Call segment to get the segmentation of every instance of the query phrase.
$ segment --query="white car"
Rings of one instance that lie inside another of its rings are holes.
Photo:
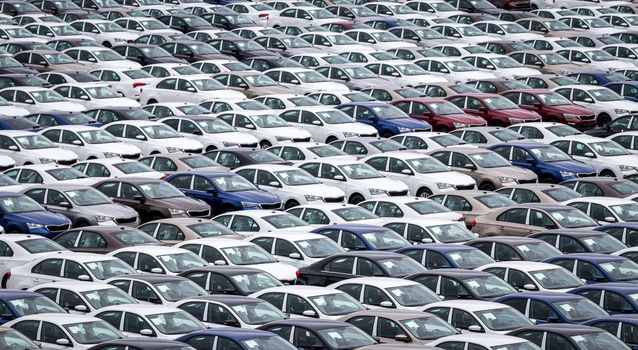
[[[313,93],[308,95],[308,97],[314,99],[323,105],[331,106],[335,106],[346,103],[351,102],[360,102],[375,101],[376,99],[369,95],[365,93],[359,91],[355,91],[344,93],[341,92],[337,93],[324,91]]]
[[[224,326],[254,329],[267,323],[286,319],[288,317],[284,313],[271,304],[263,300],[255,298],[243,296],[223,295],[211,295],[213,296],[196,297],[192,297],[177,303],[175,307],[188,312],[209,327],[217,327]],[[211,313],[203,312],[199,312],[205,308],[216,311]],[[219,315],[223,315],[227,317],[223,319]]]
[[[264,74],[281,85],[287,87],[300,94],[306,94],[318,91],[326,91],[345,92],[349,91],[346,85],[330,81],[329,79],[312,69],[302,68],[287,67],[285,68],[276,68],[265,71]]]
[[[368,52],[348,51],[340,53],[340,55],[348,60],[353,63],[359,63],[363,64],[368,63],[386,61],[395,61],[399,59],[395,55],[383,50],[376,50],[378,51]]]
[[[0,278],[2,278],[1,287],[6,289],[6,284],[9,278],[7,274],[12,268],[23,265],[40,257],[55,252],[68,250],[55,242],[45,237],[36,235],[26,234],[2,234],[0,237],[0,247],[4,247],[5,251],[13,252],[11,256],[0,256]]]
[[[12,116],[19,117],[25,116],[30,114],[29,110],[25,108],[13,105],[13,103],[9,103],[8,101],[1,97],[0,98],[0,107],[2,110],[2,114],[4,115],[8,115]]]
[[[224,59],[213,59],[209,60],[203,60],[192,63],[191,66],[207,74],[213,75],[214,74],[231,72],[232,71],[253,71],[253,69],[249,66],[240,61]]]
[[[4,174],[12,178],[20,183],[29,184],[54,184],[58,183],[63,184],[68,184],[90,186],[96,183],[97,179],[92,179],[71,167],[67,166],[61,166],[54,163],[47,163],[45,164],[40,164],[24,165],[12,168],[4,172]]]
[[[443,23],[432,26],[431,29],[436,31],[452,41],[462,42],[476,44],[500,40],[499,36],[497,35],[492,36],[482,31],[473,25],[456,23]]]
[[[616,142],[633,154],[638,155],[638,139],[638,131],[626,131],[624,132],[620,132],[607,137],[607,138]],[[621,129],[623,126],[620,122],[619,125]]]
[[[283,297],[288,303],[274,306],[281,307],[281,311],[297,316],[333,320],[354,312],[365,310],[365,307],[356,299],[345,292],[330,288],[310,286],[282,286],[265,289],[250,295],[250,297],[259,298],[268,301],[272,303],[279,298]]]
[[[248,237],[246,240],[259,246],[272,255],[278,261],[294,267],[305,267],[332,255],[342,253],[346,251],[332,240],[322,235],[311,233],[293,233],[270,232],[268,233],[262,233]]]
[[[133,298],[117,287],[106,283],[90,282],[56,282],[41,284],[28,290],[39,293],[44,295],[62,307],[68,309],[70,314],[82,314],[94,311],[101,308],[114,305],[127,304],[138,304],[138,301]]]
[[[94,127],[82,125],[63,125],[61,126],[55,126],[44,129],[40,134],[48,139],[59,147],[73,152],[77,154],[79,160],[84,160],[102,158],[121,157],[127,159],[139,159],[141,151],[138,147],[121,141],[117,139],[107,131]]]
[[[361,52],[366,52],[375,51],[375,49],[367,45],[356,42],[353,38],[347,35],[328,31],[324,32],[313,32],[305,33],[299,36],[300,38],[305,40],[309,43],[327,53],[339,54],[343,52],[353,50]],[[330,58],[325,59],[324,62],[335,64],[336,63],[345,63],[349,62],[340,56],[331,62]],[[298,60],[294,60],[306,66],[308,66],[302,58]],[[324,53],[319,56],[327,57],[328,56]]]
[[[92,178],[124,178],[129,177],[159,179],[164,178],[166,174],[154,170],[148,166],[136,160],[128,160],[117,157],[109,157],[111,158],[92,159],[76,163],[72,167],[78,171]]]
[[[133,41],[139,37],[139,35],[130,32],[123,28],[119,25],[109,20],[89,19],[83,19],[72,22],[70,25],[80,32],[92,38],[106,47],[110,47],[115,46],[121,43]]]
[[[241,2],[229,3],[226,7],[249,18],[257,23],[265,26],[270,16],[276,15],[279,11],[264,3]]]
[[[579,47],[583,46],[574,40],[566,38],[558,37],[545,37],[538,39],[526,40],[524,43],[538,50],[550,50],[555,52],[564,48],[573,47]]]
[[[338,54],[336,53],[309,53],[292,56],[289,58],[292,60],[299,63],[308,68],[315,68],[321,66],[327,66],[333,64],[347,64],[351,62],[346,59]],[[342,34],[339,34],[343,37],[347,38],[346,40],[352,41],[352,39]],[[312,40],[313,38],[308,38],[308,40]],[[312,44],[312,41],[308,42]],[[356,41],[354,44],[356,45]]]
[[[583,281],[571,272],[560,266],[553,264],[539,262],[525,261],[502,261],[483,265],[475,270],[488,272],[494,274],[507,282],[515,288],[523,292],[528,291],[555,292],[566,292],[572,289],[584,285]]]
[[[296,216],[311,225],[316,225],[320,227],[324,225],[330,225],[346,223],[354,223],[372,225],[380,225],[384,223],[384,220],[357,205],[340,203],[323,203],[319,204],[307,204],[296,206],[285,211]]]
[[[84,83],[80,84],[62,84],[56,86],[52,89],[70,101],[83,105],[87,109],[94,109],[111,107],[113,106],[135,108],[139,108],[140,106],[139,102],[129,98],[123,97],[115,91],[101,83]]]
[[[303,27],[308,26],[318,26],[341,20],[336,16],[324,9],[313,6],[293,6],[285,9],[278,13],[269,16],[265,27],[275,27],[285,25],[298,25]]]
[[[410,193],[420,197],[425,197],[432,194],[446,192],[450,192],[461,189],[473,189],[477,186],[475,180],[469,176],[455,171],[451,171],[448,167],[436,159],[430,156],[407,151],[397,151],[374,155],[361,159],[361,161],[366,163],[387,177],[404,183],[408,186]]]
[[[588,34],[599,35],[609,35],[617,33],[619,29],[611,24],[607,21],[603,19],[595,17],[587,16],[565,16],[559,19],[559,20],[573,29],[580,31],[584,31]]]
[[[377,131],[374,127],[358,122],[353,118],[341,111],[327,106],[319,106],[315,107],[300,107],[288,109],[280,115],[281,118],[295,126],[303,129],[309,132],[312,136],[313,140],[321,142],[329,143],[340,139],[362,137],[373,137],[377,136]]]
[[[298,143],[284,144],[270,147],[267,150],[285,160],[295,162],[299,161],[323,158],[330,158],[356,160],[356,157],[349,155],[342,151],[331,145],[315,142],[296,142]]]
[[[265,95],[254,98],[254,100],[262,103],[268,107],[275,110],[284,110],[290,108],[300,107],[307,106],[321,106],[320,103],[307,96],[299,94],[274,94],[272,95]]]
[[[228,111],[256,110],[270,110],[271,108],[258,101],[251,99],[214,99],[212,100],[206,101],[199,104],[200,107],[204,108],[207,114],[216,114]]]
[[[107,254],[107,256],[111,256],[120,259],[128,264],[133,268],[140,273],[150,273],[172,275],[176,275],[183,271],[193,268],[208,266],[207,262],[189,250],[181,249],[177,247],[165,246],[133,246],[118,249]]]
[[[46,40],[93,40],[92,38],[79,32],[73,27],[66,23],[41,22],[37,22],[26,25],[24,28],[28,30],[40,38]]]
[[[607,52],[599,48],[580,47],[564,48],[556,52],[558,54],[569,60],[572,64],[581,65],[591,68],[593,70],[609,70],[632,69],[636,69],[636,65],[630,61],[623,60],[613,56]]]
[[[247,98],[244,94],[240,92],[228,89],[214,79],[197,75],[192,76],[170,77],[164,79],[153,85],[149,85],[142,90],[140,99],[143,104],[151,104],[159,102],[185,102],[197,104],[213,99],[225,98],[238,99]]]
[[[250,133],[237,131],[236,129],[220,119],[201,115],[199,116],[176,116],[164,118],[157,121],[167,125],[180,133],[183,137],[192,139],[201,142],[205,152],[221,148],[238,146],[243,147],[256,147],[258,144],[258,139]]]
[[[365,163],[354,161],[324,158],[305,162],[298,165],[299,168],[304,170],[325,183],[341,188],[346,193],[346,202],[353,204],[357,204],[363,200],[375,198],[383,198],[389,196],[403,196],[408,195],[409,189],[407,185],[399,181],[387,178],[372,167]]]
[[[73,47],[63,51],[64,53],[78,62],[86,65],[95,69],[113,68],[118,69],[140,69],[141,65],[135,61],[128,60],[113,50],[103,47],[89,47],[84,46],[80,47]]]
[[[454,135],[443,132],[436,132],[421,131],[417,132],[412,132],[404,133],[391,137],[391,139],[403,145],[408,146],[408,148],[414,152],[422,152],[419,150],[426,150],[431,151],[444,148],[459,146],[472,148],[477,146],[469,145],[465,141]]]
[[[172,29],[165,24],[156,19],[152,18],[125,18],[120,18],[114,21],[113,22],[121,27],[126,29],[130,33],[132,33],[139,36],[143,35],[154,34],[160,34],[171,35],[182,34],[179,31]]]
[[[444,77],[439,75],[435,75],[425,70],[416,64],[400,60],[393,60],[391,61],[385,61],[369,63],[364,67],[366,68],[374,73],[379,75],[383,78],[390,80],[393,84],[397,83],[403,85],[408,85],[412,86],[417,85],[424,85],[438,83],[448,83],[449,81]]]
[[[111,68],[109,69],[106,68],[102,69],[97,69],[89,72],[110,86],[111,89],[125,97],[137,100],[141,95],[141,90],[146,86],[155,84],[159,79],[140,69],[133,69]]]
[[[178,132],[166,125],[155,121],[133,120],[111,122],[102,128],[110,133],[121,141],[135,145],[141,150],[143,155],[150,155],[158,153],[175,153],[179,152],[192,153],[202,153],[203,145],[198,141],[181,136]]]
[[[600,224],[623,222],[632,222],[636,221],[636,215],[638,215],[638,203],[631,199],[604,197],[580,197],[563,202],[563,204],[576,208],[587,214]]]
[[[88,314],[94,317],[104,320],[121,331],[124,336],[132,338],[136,337],[140,338],[147,337],[151,339],[169,339],[173,340],[190,332],[206,329],[206,326],[190,314],[183,310],[168,306],[126,304],[128,305],[116,305],[103,308]],[[136,321],[121,321],[126,313],[126,319],[131,319]]]
[[[550,143],[573,158],[584,162],[595,168],[598,175],[603,176],[611,176],[621,178],[636,174],[638,170],[638,157],[627,150],[613,140],[599,138],[586,135],[576,135],[563,137]]]
[[[411,280],[386,277],[358,277],[344,280],[328,286],[327,287],[337,289],[349,294],[362,303],[365,307],[370,309],[393,308],[407,310],[420,310],[423,306],[441,301],[441,298],[420,283]]]
[[[59,164],[73,164],[78,160],[78,156],[74,152],[60,148],[41,135],[29,131],[13,130],[2,130],[0,133],[0,139],[2,142],[0,145],[0,155],[8,156],[13,159],[16,165],[20,165],[41,164],[55,162]]]
[[[596,116],[597,124],[601,126],[620,116],[628,114],[638,110],[638,102],[626,100],[621,96],[606,87],[587,85],[567,85],[552,89],[574,103],[583,106],[592,110]]]
[[[110,324],[100,319],[91,316],[51,313],[43,313],[24,316],[4,324],[3,326],[19,329],[23,327],[35,327],[33,332],[28,333],[26,337],[37,343],[44,349],[63,349],[86,350],[102,342],[112,340],[118,340],[126,337]],[[53,338],[50,334],[54,334]]]
[[[568,125],[556,122],[532,122],[528,123],[521,123],[512,125],[506,128],[526,137],[527,139],[531,139],[545,143],[550,143],[561,139],[564,137],[575,135],[581,135],[582,132]]]
[[[437,219],[430,219],[424,220],[420,218],[383,218],[383,226],[396,232],[411,242],[416,244],[425,243],[463,243],[477,238],[477,235],[468,230],[465,226],[463,222]]]
[[[542,74],[537,70],[532,68],[525,67],[515,60],[510,57],[505,55],[493,54],[476,54],[463,57],[463,60],[467,62],[480,70],[492,73],[494,75],[500,78],[514,79],[531,76]]]
[[[70,101],[59,94],[55,91],[40,87],[21,86],[19,87],[13,87],[0,90],[0,96],[12,104],[16,107],[20,107],[27,110],[30,114],[52,112],[66,112],[75,113],[87,110],[83,105]]]
[[[137,273],[132,268],[121,260],[113,257],[99,254],[70,252],[68,251],[59,251],[52,253],[43,255],[29,262],[10,269],[10,276],[6,283],[6,288],[19,290],[34,287],[45,283],[56,282],[95,281],[102,281],[112,277],[124,274],[132,274]],[[67,269],[62,268],[64,264],[67,264]]]
[[[0,42],[35,42],[45,44],[48,40],[43,39],[38,37],[34,34],[27,30],[22,27],[13,25],[0,25]]]
[[[267,272],[284,283],[291,284],[295,281],[298,268],[285,263],[280,262],[259,246],[251,242],[224,238],[211,237],[185,241],[174,246],[177,248],[181,248],[197,254],[209,264],[217,265],[238,266],[255,268]]]
[[[382,218],[404,218],[439,219],[451,221],[463,222],[465,218],[461,214],[451,211],[437,202],[432,200],[419,197],[389,197],[389,198],[369,200],[359,203],[360,206]]]
[[[311,141],[311,134],[305,130],[291,125],[280,117],[275,115],[276,111],[252,111],[246,110],[242,111],[225,112],[218,114],[217,118],[236,128],[240,131],[252,134],[259,140],[259,146],[264,149],[280,143],[297,142],[306,142]]]
[[[490,20],[486,21],[480,21],[472,23],[472,25],[484,32],[490,34],[500,36],[508,40],[520,41],[528,39],[540,39],[545,37],[542,35],[530,32],[519,24],[509,21],[497,20],[499,21]]]
[[[214,115],[210,111],[198,104],[189,103],[183,102],[163,102],[161,103],[156,103],[144,106],[143,109],[155,115],[159,118],[162,118],[174,116],[201,115],[212,116]]]
[[[122,275],[105,280],[105,283],[115,286],[134,298],[142,304],[155,304],[171,306],[185,299],[204,296],[209,294],[203,288],[193,281],[185,277],[153,274],[138,274],[134,275]]]
[[[465,14],[465,12],[458,10],[448,3],[444,1],[438,0],[412,0],[405,3],[405,5],[411,9],[422,13],[422,15],[430,16],[433,15],[442,17],[446,18],[452,16]]]
[[[195,66],[184,63],[158,63],[156,64],[150,64],[142,67],[142,69],[153,76],[158,78],[162,78],[170,76],[176,77],[177,76],[188,76],[192,78],[209,78],[210,76],[197,68]]]
[[[416,48],[417,45],[402,39],[391,33],[385,30],[377,29],[352,29],[342,33],[348,36],[360,45],[365,45],[369,47],[369,49],[360,52],[366,52],[371,53],[376,50],[385,51],[398,48]],[[349,52],[345,50],[340,53]]]
[[[220,223],[228,227],[234,231],[245,236],[249,236],[264,232],[311,232],[314,228],[295,216],[285,212],[265,210],[248,210],[244,211],[237,211],[229,212],[216,216],[212,220]]]
[[[379,2],[370,2],[364,5],[366,7],[370,9],[376,13],[381,16],[387,16],[392,19],[401,20],[408,20],[413,18],[426,17],[430,17],[418,12],[412,8],[400,3],[388,1],[381,1]]]
[[[505,334],[515,329],[533,324],[530,320],[521,313],[512,307],[502,303],[477,300],[450,300],[430,304],[423,308],[423,311],[435,314],[455,327],[460,328],[464,337],[471,337],[470,332],[484,332],[491,337],[495,337],[495,334]],[[460,323],[467,318],[471,318],[464,324]],[[521,338],[507,337],[509,338],[522,340]],[[498,349],[498,347],[494,347],[493,349]]]

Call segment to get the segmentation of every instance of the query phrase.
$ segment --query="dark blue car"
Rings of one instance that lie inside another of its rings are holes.
[[[567,292],[583,296],[602,307],[611,314],[626,313],[638,313],[638,303],[635,298],[638,294],[638,285],[631,283],[613,282],[607,283],[590,284],[578,287]]]
[[[165,180],[185,193],[187,196],[201,200],[210,205],[214,213],[218,214],[229,211],[249,209],[277,209],[281,208],[281,199],[276,195],[260,189],[241,176],[233,173],[200,172],[183,172],[174,174],[166,178]]]
[[[0,305],[3,307],[0,315],[0,325],[4,324],[14,319],[24,316],[39,313],[66,313],[66,311],[60,306],[50,299],[39,293],[28,291],[0,290]]]
[[[626,344],[633,350],[638,350],[638,315],[617,314],[612,316],[601,317],[585,322],[584,325],[596,327],[605,330],[618,338]]]
[[[631,101],[638,102],[638,81],[626,81],[622,82],[613,82],[603,85],[612,90],[620,95],[625,99]]]
[[[48,211],[32,199],[25,195],[17,193],[7,192],[0,192],[0,224],[7,233],[27,233],[41,235],[48,238],[52,238],[71,227],[71,222],[66,216]]]
[[[557,183],[574,178],[586,176],[595,176],[596,172],[594,168],[580,161],[575,160],[554,146],[533,142],[511,142],[492,145],[488,149],[494,151],[508,160],[514,165],[530,170],[537,174],[539,182],[548,183]]]
[[[394,250],[405,247],[410,245],[410,242],[396,232],[384,227],[371,225],[359,224],[344,224],[324,226],[310,232],[324,235],[348,250]]]
[[[567,74],[567,76],[572,78],[578,81],[582,84],[589,85],[598,85],[602,86],[609,83],[615,82],[628,81],[629,78],[620,73],[612,72],[587,72],[583,73],[575,73]]]
[[[505,304],[513,307],[538,324],[545,323],[581,323],[599,317],[608,316],[607,312],[591,301],[583,296],[557,292],[525,292],[506,295],[495,299],[494,302]]]
[[[86,125],[98,127],[104,125],[98,122],[94,119],[83,113],[47,112],[49,113],[37,113],[26,116],[26,118],[43,128],[61,125]]]
[[[42,129],[40,125],[24,117],[8,116],[0,116],[0,130],[17,130],[38,131]]]
[[[396,252],[409,256],[430,270],[442,268],[452,268],[473,269],[496,261],[477,248],[471,246],[451,244],[420,244],[396,250]]]
[[[176,339],[177,341],[185,343],[198,350],[210,350],[215,340],[218,349],[251,350],[258,348],[263,349],[292,350],[299,350],[287,341],[271,332],[257,330],[238,328],[228,328],[224,329],[221,328],[217,329],[211,329],[191,332]]]
[[[612,236],[623,243],[630,247],[638,246],[638,223],[632,222],[620,222],[618,223],[614,223],[606,224],[602,226],[594,228],[593,230],[604,232]]]
[[[589,284],[605,282],[625,282],[638,283],[638,264],[625,257],[602,254],[590,253],[575,253],[573,254],[567,254],[547,259],[542,262],[555,264],[563,267],[572,272]]]
[[[373,126],[378,130],[378,134],[383,137],[390,137],[401,133],[419,131],[429,131],[432,127],[429,123],[411,118],[406,114],[395,106],[381,102],[354,102],[339,105],[335,107],[339,109],[355,119],[359,122]]]

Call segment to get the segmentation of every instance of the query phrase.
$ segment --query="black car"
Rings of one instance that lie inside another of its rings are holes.
[[[79,72],[69,71],[61,72],[51,71],[44,73],[38,74],[38,77],[42,79],[48,83],[52,85],[57,85],[69,83],[95,83],[102,82],[99,78],[95,76],[90,73],[84,72]]]
[[[47,41],[46,45],[58,51],[63,51],[69,48],[76,47],[102,47],[102,45],[95,40],[81,39],[60,39],[56,40]]]
[[[235,57],[239,60],[255,57],[268,56],[281,57],[277,54],[267,50],[258,44],[251,40],[245,39],[229,39],[219,38],[208,41],[207,43],[224,54]]]
[[[29,3],[23,0],[9,0],[0,2],[0,13],[6,14],[12,16],[17,16],[27,14],[34,14],[41,13],[40,9]]]
[[[551,230],[539,232],[529,235],[530,238],[536,238],[544,241],[559,249],[563,254],[578,253],[592,253],[609,254],[627,248],[627,246],[607,233],[593,230],[578,230],[560,229],[558,230]],[[586,208],[583,210],[586,212]],[[583,209],[576,207],[578,209]]]
[[[140,44],[128,43],[130,44],[118,45],[111,48],[122,56],[129,60],[137,62],[144,66],[149,64],[168,63],[188,63],[184,60],[173,56],[165,50],[156,45],[144,44]]]
[[[261,290],[284,285],[272,275],[259,269],[237,266],[210,266],[208,267],[196,268],[181,272],[178,276],[188,278],[212,294],[218,294],[241,295],[246,296]]]
[[[490,51],[497,54],[501,54],[505,55],[517,51],[531,51],[536,50],[529,45],[519,41],[499,40],[501,41],[496,41],[491,41],[479,44],[479,45],[484,47]]]
[[[288,58],[284,58],[277,56],[270,56],[265,56],[255,57],[244,59],[240,61],[249,66],[253,69],[262,72],[270,69],[287,67],[288,68],[305,68],[303,65]]]
[[[521,81],[502,78],[491,78],[493,79],[473,80],[465,83],[470,86],[475,88],[484,93],[488,93],[499,94],[503,92],[515,89],[532,89]]]
[[[103,124],[107,124],[112,122],[124,120],[156,120],[157,118],[155,115],[141,108],[125,107],[113,107],[111,108],[105,108],[95,109],[84,112],[84,113],[98,122]]]
[[[558,256],[563,254],[556,248],[543,240],[533,238],[509,236],[493,236],[480,238],[467,242],[464,244],[477,248],[493,258],[497,261],[530,261],[539,262],[552,257]]]
[[[422,284],[447,300],[458,299],[492,300],[498,297],[518,292],[506,282],[498,277],[490,273],[480,271],[461,269],[438,269],[436,270],[431,270],[407,276],[406,279],[412,280]]]
[[[30,86],[45,87],[47,88],[53,85],[37,76],[28,74],[0,74],[0,89],[17,86]]]
[[[69,13],[80,14],[87,14],[90,12],[83,9],[78,6],[70,0],[37,0],[30,3],[35,6],[43,12],[59,16]]]
[[[241,145],[241,147],[232,147],[214,150],[204,153],[204,155],[224,166],[234,169],[247,165],[258,164],[269,164],[292,165],[292,163],[281,158],[268,151],[256,148],[256,145],[249,146]]]
[[[241,14],[237,13],[208,13],[201,16],[202,19],[215,27],[227,30],[237,29],[237,28],[257,26],[257,24],[249,18]]]
[[[372,251],[353,251],[334,255],[305,267],[300,268],[297,283],[301,284],[319,286],[326,286],[349,278],[360,277],[391,277],[400,278],[422,272],[426,271],[425,267],[416,262],[411,258],[404,255],[392,252]]]
[[[196,40],[181,40],[178,42],[168,42],[160,45],[160,47],[175,57],[182,59],[190,63],[203,60],[218,59],[232,59],[231,57],[221,53],[210,45]]]
[[[36,50],[50,50],[51,48],[47,45],[40,42],[6,42],[0,44],[0,50],[6,51],[8,53],[13,55],[23,51]]]
[[[632,131],[638,131],[638,115],[629,114],[617,118],[602,126],[593,128],[589,130],[585,131],[585,134],[592,136],[599,137],[603,138],[623,132]],[[629,143],[628,145],[628,149],[633,149]],[[613,139],[617,142],[620,140]]]
[[[132,339],[120,339],[103,342],[88,349],[89,350],[115,350],[119,349],[142,350],[193,350],[195,349],[181,342],[170,340],[154,338],[138,339]]]
[[[256,329],[268,331],[276,334],[285,339],[290,339],[292,334],[292,344],[299,349],[319,349],[323,350],[354,349],[366,346],[377,344],[376,340],[357,327],[347,322],[321,319],[290,319],[286,320],[271,322]],[[303,308],[306,307],[312,309],[310,305],[302,304],[297,307]]]
[[[176,14],[174,15],[166,15],[157,17],[158,20],[173,29],[186,33],[193,31],[200,30],[215,29],[215,27],[210,24],[200,17],[194,15]]]
[[[628,346],[622,343],[622,341],[606,331],[600,328],[574,324],[543,323],[538,325],[522,327],[511,332],[507,333],[507,335],[519,337],[527,340],[541,347],[544,338],[546,346],[541,349],[562,349],[577,350],[600,349],[631,350]]]
[[[34,75],[40,73],[33,69],[25,67],[19,62],[12,57],[8,56],[0,56],[0,74],[23,74]]]
[[[221,326],[235,327],[240,328],[242,324],[237,317],[232,314],[231,310],[235,311],[239,317],[245,322],[254,326],[263,325],[273,321],[283,320],[289,317],[282,312],[271,305],[267,302],[258,298],[234,295],[209,295],[200,297],[191,298],[192,302],[182,304],[177,307],[187,312],[202,322],[212,323]],[[217,315],[210,314],[206,315],[200,311],[207,305],[209,309],[212,308],[216,309],[212,313]],[[239,310],[249,310],[246,314]]]

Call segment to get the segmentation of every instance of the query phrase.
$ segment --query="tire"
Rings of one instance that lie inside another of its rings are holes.
[[[284,208],[286,210],[294,207],[299,205],[299,203],[295,200],[290,200],[285,203]]]
[[[494,191],[495,189],[495,187],[491,182],[487,181],[482,183],[481,183],[478,188],[479,190],[486,191]]]
[[[86,159],[88,160],[94,160],[98,158],[94,156],[93,156],[91,156]]]
[[[558,123],[560,122],[558,118],[553,116],[549,116],[547,121],[553,123]]]
[[[105,47],[110,48],[113,46],[109,43],[111,42],[105,41],[101,44]]]
[[[149,154],[151,155],[155,155],[162,154],[158,151],[153,151]]]
[[[381,137],[388,138],[392,138],[390,137],[395,136],[393,134],[389,132],[386,132],[382,134]]]
[[[265,140],[262,140],[259,144],[260,148],[265,149],[266,149],[272,146],[272,145],[269,141]]]
[[[365,200],[365,198],[361,195],[357,193],[356,193],[352,195],[351,195],[348,201],[349,204],[357,204]]]
[[[24,166],[29,165],[33,165],[33,163],[31,162],[26,162],[22,165],[26,165]]]
[[[418,189],[417,194],[416,192],[417,197],[420,197],[425,198],[433,194],[431,190],[429,188],[426,187]]]
[[[615,175],[613,171],[607,169],[602,171],[601,170],[600,176],[603,177],[615,177]]]
[[[333,136],[329,136],[326,140],[326,142],[324,143],[328,144],[337,140],[338,140],[337,137]]]
[[[603,126],[610,122],[611,121],[611,117],[607,114],[605,113],[603,113],[599,115],[597,119],[597,125],[599,126]]]
[[[212,146],[208,146],[205,150],[205,152],[209,152],[213,151],[217,149],[217,147],[210,145]]]
[[[551,177],[549,176],[545,176],[541,178],[540,178],[539,182],[541,183],[554,184],[557,182]]]
[[[10,227],[7,231],[6,229],[6,233],[10,233],[17,234],[15,233],[19,234],[23,232],[18,228],[16,227]]]
[[[441,132],[448,133],[450,131],[447,127],[443,126],[436,129],[437,132]]]
[[[157,220],[164,219],[164,216],[157,212],[152,212],[149,216],[149,221],[153,221]]]
[[[6,276],[3,276],[2,280],[1,285],[0,285],[2,289],[6,289],[7,287],[7,283],[9,278],[8,275],[4,275]]]
[[[83,219],[79,220],[78,220],[75,225],[75,228],[82,227],[90,226],[90,223]]]
[[[499,127],[505,127],[504,123],[500,121],[497,120],[492,123],[492,126]]]
[[[147,105],[150,104],[156,104],[158,101],[154,99],[150,99],[147,101]]]

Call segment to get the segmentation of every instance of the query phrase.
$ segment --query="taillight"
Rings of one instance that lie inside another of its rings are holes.
[[[134,82],[133,84],[133,88],[135,88],[141,86],[147,85],[147,83],[141,82]]]
[[[473,219],[471,223],[472,227],[476,226],[476,219],[475,219],[474,220]]]
[[[461,215],[461,217],[456,221],[464,221],[465,219],[463,215]]]
[[[263,13],[264,14],[259,14],[259,16],[260,18],[269,17],[269,14]]]
[[[11,276],[11,272],[10,271],[6,273],[6,281],[7,281],[9,280]]]
[[[298,269],[295,273],[296,274],[296,278],[299,278],[300,277],[300,273]]]

